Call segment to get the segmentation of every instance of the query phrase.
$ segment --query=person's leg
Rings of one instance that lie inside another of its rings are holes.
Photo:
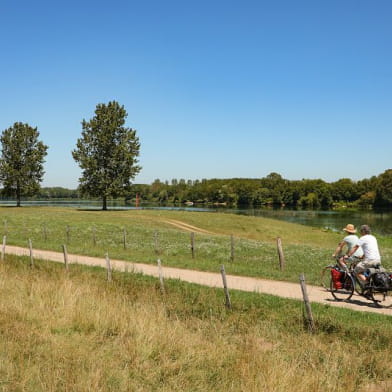
[[[348,269],[347,268],[347,266],[344,260],[344,257],[343,256],[339,258],[338,261],[339,266],[344,270]]]
[[[358,279],[362,281],[363,282],[367,282],[367,279],[363,273],[358,273],[357,275]]]
[[[361,265],[362,271],[359,271],[357,275],[359,279],[361,279],[362,282],[367,282],[370,280],[364,274],[365,270],[369,268],[375,268],[378,266],[380,266],[380,261],[378,260],[373,260],[371,261],[361,262],[357,265]]]
[[[359,281],[363,283],[367,282],[367,278],[365,277],[364,272],[366,268],[366,267],[365,263],[361,261],[356,266],[354,271]]]

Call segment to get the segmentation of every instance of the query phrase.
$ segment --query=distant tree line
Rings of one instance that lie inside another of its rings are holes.
[[[361,208],[384,207],[392,207],[392,168],[379,175],[358,181],[345,178],[329,183],[319,179],[286,180],[279,173],[271,173],[265,177],[258,179],[245,179],[241,178],[225,179],[179,180],[175,179],[163,182],[157,179],[151,185],[137,184],[133,185],[130,193],[125,197],[130,201],[134,201],[138,195],[141,201],[165,203],[183,203],[190,202],[198,204],[209,204],[235,206],[249,206],[282,205],[294,207],[309,208],[356,207]]]
[[[141,202],[147,202],[165,204],[184,204],[188,202],[203,205],[241,206],[253,207],[270,206],[286,206],[304,208],[354,207],[359,208],[392,207],[392,168],[379,175],[367,179],[356,181],[346,178],[334,182],[328,183],[320,179],[287,180],[277,173],[272,173],[260,179],[246,179],[242,178],[226,179],[178,180],[164,181],[156,180],[151,184],[133,184],[125,195],[126,201],[130,204],[135,204],[137,196]],[[79,189],[69,189],[62,187],[42,187],[31,199],[39,200],[60,199],[78,199],[86,197]],[[3,199],[5,194],[0,190]]]
[[[60,199],[78,199],[82,198],[80,191],[77,189],[69,189],[62,187],[42,187],[33,195],[27,196],[26,194],[24,198],[28,198],[30,200],[39,200]],[[0,189],[0,197],[3,199],[13,199],[13,196],[4,191],[4,189]]]

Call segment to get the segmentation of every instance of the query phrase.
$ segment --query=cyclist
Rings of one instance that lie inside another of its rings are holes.
[[[358,263],[355,268],[354,271],[359,280],[364,284],[367,282],[367,278],[365,277],[364,272],[367,268],[376,267],[381,265],[381,258],[378,246],[377,240],[371,233],[371,228],[367,225],[362,225],[360,229],[361,236],[357,245],[354,246],[347,254],[344,258],[347,259],[353,255],[360,246],[363,250],[364,254],[363,260]]]
[[[359,239],[357,235],[355,234],[357,230],[353,224],[348,224],[342,230],[346,232],[347,234],[343,239],[338,245],[335,251],[332,256],[334,258],[342,253],[343,247],[347,246],[346,256],[352,250],[354,246],[358,245]],[[363,256],[363,251],[361,247],[358,247],[351,255],[350,257],[346,259],[347,261],[352,262],[358,262]],[[346,266],[345,259],[342,255],[338,260],[339,263],[344,269]]]

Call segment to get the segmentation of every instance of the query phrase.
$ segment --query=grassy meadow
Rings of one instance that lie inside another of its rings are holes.
[[[171,391],[281,391],[322,392],[357,391],[362,392],[389,391],[391,387],[392,369],[390,358],[392,327],[390,317],[352,311],[313,304],[317,331],[310,335],[304,326],[301,302],[252,293],[231,292],[233,310],[225,310],[223,290],[202,287],[173,280],[165,281],[166,293],[162,296],[156,279],[140,275],[115,273],[111,283],[106,283],[105,270],[74,265],[67,274],[61,265],[44,261],[37,261],[34,268],[30,268],[28,259],[7,255],[0,267],[0,391],[32,391],[36,392],[61,391]]]
[[[61,244],[67,244],[68,253],[81,254],[102,257],[108,251],[110,258],[155,264],[158,256],[164,265],[192,269],[218,272],[223,263],[228,274],[234,274],[297,282],[299,274],[304,272],[308,283],[319,284],[320,269],[331,262],[331,255],[343,234],[265,218],[234,215],[233,214],[156,210],[96,211],[49,207],[0,207],[0,232],[7,236],[7,244],[28,247],[28,239],[32,240],[33,248],[61,251]],[[212,233],[195,233],[195,258],[191,258],[191,233],[168,223],[174,221],[183,222]],[[379,238],[384,265],[392,270],[392,238]],[[276,241],[277,237],[281,237],[286,261],[284,272],[279,270]],[[234,239],[234,261],[231,260],[231,235]]]

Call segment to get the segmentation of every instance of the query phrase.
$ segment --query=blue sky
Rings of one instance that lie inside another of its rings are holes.
[[[236,1],[132,1],[50,1],[0,0],[0,131],[19,121],[38,127],[40,138],[49,147],[42,186],[77,187],[80,170],[70,154],[81,134],[81,121],[93,117],[96,104],[116,100],[128,111],[127,126],[135,128],[141,141],[140,163],[143,168],[134,183],[150,183],[157,178],[162,180],[242,177],[261,178],[274,171],[289,179],[321,178],[328,182],[347,177],[357,180],[377,175],[392,167],[391,157],[392,137],[392,2],[388,0]]]

